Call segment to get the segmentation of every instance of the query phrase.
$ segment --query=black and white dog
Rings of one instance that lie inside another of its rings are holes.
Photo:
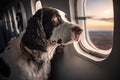
[[[82,30],[79,25],[75,24],[72,23],[67,20],[65,16],[65,13],[57,9],[51,8],[43,8],[39,10],[28,20],[28,21],[26,30],[19,35],[20,36],[16,38],[11,41],[10,41],[8,46],[2,54],[0,54],[0,80],[47,80],[49,74],[50,68],[50,60],[52,59],[54,52],[54,51],[58,44],[64,43],[68,43],[74,40],[78,40],[80,33],[81,35]]]

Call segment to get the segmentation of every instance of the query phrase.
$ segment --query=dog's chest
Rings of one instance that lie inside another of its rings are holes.
[[[32,61],[28,62],[21,52],[19,48],[13,49],[13,48],[9,50],[10,51],[3,54],[3,58],[8,65],[9,65],[10,69],[11,72],[9,78],[8,76],[8,80],[46,80],[48,76],[49,70],[50,72],[50,68],[49,65],[50,67],[49,57],[48,59],[47,54],[43,54],[42,57],[42,58],[44,61],[44,63],[40,66],[39,70],[37,65],[38,64],[36,64],[33,62]]]
[[[29,62],[24,62],[24,60],[22,61],[23,60],[19,61],[19,66],[21,69],[22,75],[21,73],[21,78],[25,79],[26,77],[26,80],[46,80],[48,75],[47,75],[49,72],[49,68],[50,70],[49,66],[50,66],[49,62],[44,62],[41,66],[40,64],[40,68],[38,68],[38,65],[32,62],[28,63]]]

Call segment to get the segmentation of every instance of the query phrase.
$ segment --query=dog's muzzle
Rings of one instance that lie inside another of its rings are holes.
[[[71,30],[74,34],[74,40],[78,40],[81,33],[82,33],[82,29],[78,26],[76,26],[71,29]]]

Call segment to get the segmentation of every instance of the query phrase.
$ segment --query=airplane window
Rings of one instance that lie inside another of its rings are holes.
[[[22,18],[22,14],[19,10],[16,14],[16,17],[18,28],[20,32],[23,31],[23,23]]]
[[[32,14],[36,14],[35,13],[38,9],[42,8],[42,4],[40,0],[31,0],[31,6]]]
[[[14,27],[15,31],[15,35],[19,34],[19,30],[18,30],[16,17],[16,12],[14,7],[12,7],[12,12],[13,18],[12,23]]]
[[[8,9],[8,13],[9,21],[10,31],[13,32],[13,29],[11,21],[11,14],[9,10]]]
[[[9,20],[8,24],[9,22],[10,32],[10,37],[12,38],[13,37],[13,33],[14,31],[13,26],[11,20],[12,20],[10,10],[8,10],[8,14]]]
[[[6,30],[8,30],[7,21],[6,14],[4,12],[4,18],[5,26]]]
[[[26,14],[24,6],[22,2],[21,2],[19,3],[18,3],[16,12],[16,16],[17,26],[19,30],[19,32],[22,32],[26,26],[27,21],[26,23],[27,19],[26,21]]]
[[[112,0],[86,0],[86,15],[87,19],[86,21],[86,25],[88,32],[89,35],[88,36],[91,42],[98,48],[103,50],[107,50],[111,48],[112,48],[112,43],[113,33],[112,35],[113,31],[113,23],[114,25],[113,16],[113,7]]]
[[[41,1],[37,0],[39,1],[36,1],[35,6],[35,11],[40,10],[38,9],[42,8],[42,6]]]
[[[10,31],[11,37],[11,39],[14,35],[14,30],[12,22],[12,15],[9,9],[8,11],[9,21],[10,29],[11,33]]]

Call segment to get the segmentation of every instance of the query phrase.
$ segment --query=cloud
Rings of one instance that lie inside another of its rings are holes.
[[[85,18],[90,19],[94,19],[94,16],[88,16]]]
[[[113,22],[113,18],[101,18],[96,20],[101,20],[106,21]]]
[[[111,22],[115,21],[114,20],[113,18],[97,18],[94,16],[87,16],[86,18],[88,19],[99,20]]]

